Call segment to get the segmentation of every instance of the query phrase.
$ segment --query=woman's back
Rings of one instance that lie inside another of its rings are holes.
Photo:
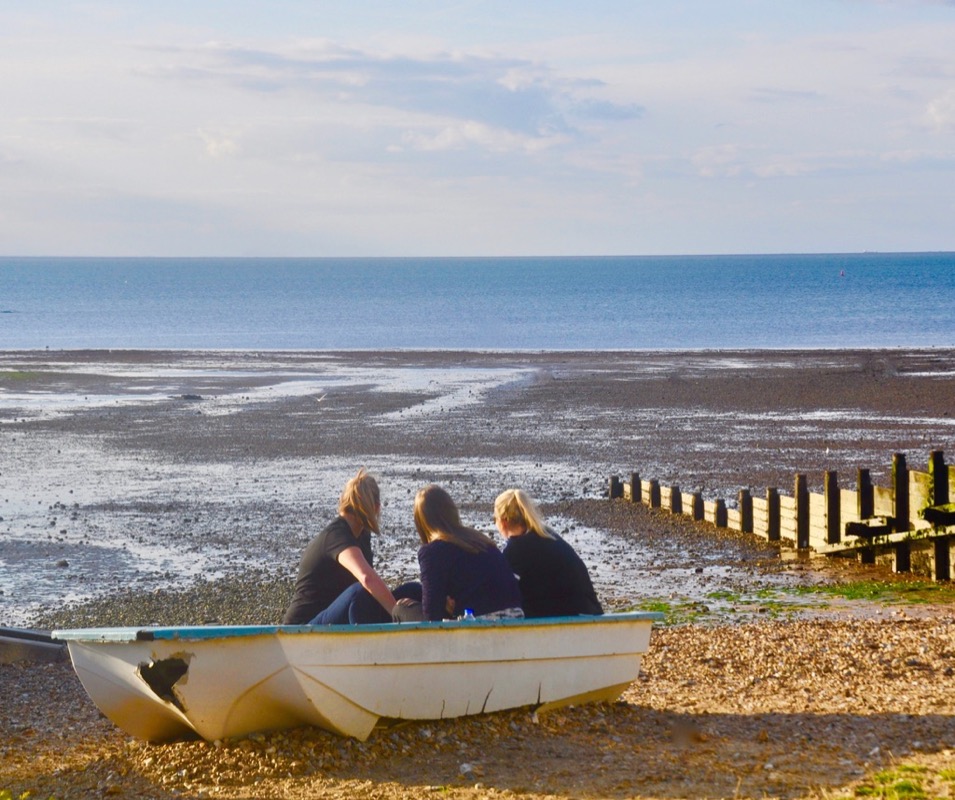
[[[508,538],[503,555],[518,577],[524,615],[529,617],[566,616],[603,613],[586,566],[572,547],[555,533],[548,531],[553,538],[546,538],[530,532]]]
[[[521,593],[513,571],[501,552],[494,546],[475,552],[471,552],[449,541],[436,539],[421,547],[418,554],[423,590],[423,612],[425,618],[434,620],[458,616],[467,608],[477,616],[521,606]],[[455,604],[450,612],[445,605],[449,597]]]

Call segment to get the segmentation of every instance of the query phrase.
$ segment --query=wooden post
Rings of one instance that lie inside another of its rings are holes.
[[[648,483],[649,489],[649,508],[659,508],[661,505],[661,495],[659,483],[656,479],[650,479]]]
[[[870,519],[874,514],[874,489],[871,479],[869,470],[860,468],[857,475],[858,501],[858,514],[860,519]]]
[[[951,579],[951,570],[949,548],[949,537],[942,537],[934,540],[934,559],[935,563],[934,578],[937,581],[947,581]]]
[[[837,544],[841,541],[840,494],[837,472],[833,471],[826,471],[824,475],[824,496],[825,494],[827,544]]]
[[[642,486],[640,477],[638,473],[634,472],[630,475],[631,498],[631,502],[636,503],[641,503],[642,499]]]
[[[892,471],[892,484],[894,499],[894,532],[904,532],[910,529],[909,486],[909,478],[905,454],[897,453],[893,456]]]
[[[796,517],[797,548],[804,549],[809,547],[809,524],[810,520],[809,507],[809,494],[805,474],[797,474],[795,478],[794,493]]]
[[[931,484],[931,505],[935,506],[946,505],[949,501],[948,476],[948,469],[945,463],[943,451],[934,449],[930,454],[928,468]]]
[[[738,494],[738,502],[740,514],[741,531],[747,533],[752,533],[754,528],[753,517],[753,506],[752,497],[748,489],[741,489]]]
[[[906,541],[895,544],[894,549],[894,571],[897,573],[907,573],[911,571],[911,551],[910,542]]]
[[[775,487],[766,488],[767,514],[768,518],[767,529],[767,541],[780,541],[781,537],[780,501],[778,491]]]
[[[623,496],[623,488],[619,476],[614,475],[610,477],[609,492],[609,498],[612,500]]]
[[[700,491],[693,492],[692,509],[692,518],[696,521],[703,521],[705,518],[705,510],[703,497]]]
[[[722,528],[726,528],[728,524],[727,513],[725,502],[721,497],[715,500],[715,526]]]
[[[670,511],[674,514],[682,514],[682,498],[681,491],[679,486],[671,486],[670,505]]]

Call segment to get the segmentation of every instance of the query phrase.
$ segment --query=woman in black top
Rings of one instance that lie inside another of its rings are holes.
[[[346,485],[339,500],[337,517],[310,542],[302,556],[292,600],[283,618],[283,624],[333,624],[390,622],[396,605],[400,602],[374,570],[371,543],[371,532],[379,533],[380,493],[376,480],[362,468]]]
[[[518,489],[509,489],[498,496],[494,506],[495,523],[507,542],[503,552],[518,578],[523,602],[522,606],[526,617],[570,616],[583,614],[598,615],[603,613],[586,567],[572,547],[545,524],[535,504],[526,493]]]
[[[459,617],[469,610],[476,616],[523,616],[520,610],[520,592],[512,570],[492,540],[488,535],[462,524],[456,504],[444,488],[431,484],[417,493],[414,506],[414,520],[422,544],[418,556],[421,573],[423,619],[430,620]]]

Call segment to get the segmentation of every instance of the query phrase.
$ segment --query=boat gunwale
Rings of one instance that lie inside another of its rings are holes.
[[[103,643],[124,643],[140,641],[175,640],[220,640],[259,636],[286,635],[361,635],[381,633],[470,629],[475,630],[602,624],[609,625],[638,622],[658,622],[664,620],[664,614],[657,612],[625,612],[600,615],[563,616],[559,617],[453,620],[371,624],[363,625],[252,625],[230,626],[214,625],[109,627],[54,630],[51,634],[52,639],[70,642]]]

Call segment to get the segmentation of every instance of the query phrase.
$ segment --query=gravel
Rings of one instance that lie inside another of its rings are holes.
[[[955,615],[947,608],[931,619],[912,619],[895,609],[882,618],[748,623],[726,626],[683,626],[655,630],[641,677],[617,703],[580,706],[536,715],[529,708],[464,719],[415,723],[376,731],[365,744],[312,729],[260,734],[239,740],[150,745],[126,737],[95,711],[68,665],[1,666],[5,710],[0,723],[0,787],[37,796],[149,798],[172,797],[273,798],[345,797],[410,799],[425,796],[476,797],[831,797],[849,794],[868,777],[897,763],[950,771],[955,751]]]

